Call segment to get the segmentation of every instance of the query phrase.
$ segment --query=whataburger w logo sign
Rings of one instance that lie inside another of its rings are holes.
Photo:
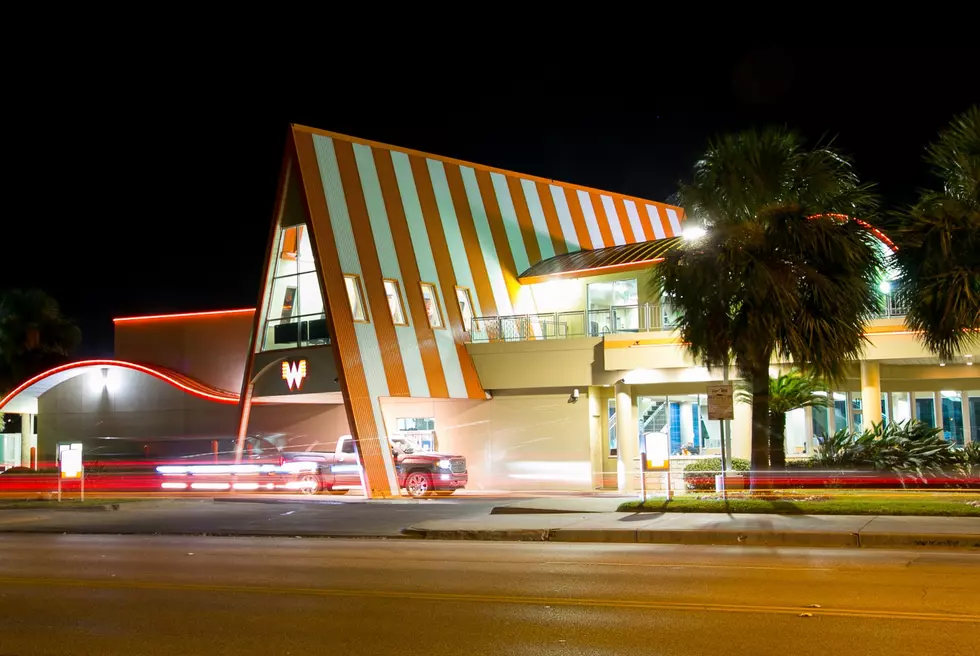
[[[297,362],[291,362],[283,361],[281,365],[282,373],[282,378],[287,384],[289,389],[298,391],[301,387],[307,375],[307,361],[304,359]]]

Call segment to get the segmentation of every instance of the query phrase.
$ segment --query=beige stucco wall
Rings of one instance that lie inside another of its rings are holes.
[[[394,433],[398,417],[434,417],[438,451],[466,456],[470,475],[469,490],[563,490],[586,491],[593,489],[589,433],[589,402],[584,388],[577,403],[568,403],[568,394],[554,394],[499,396],[487,401],[452,400],[382,399],[382,410],[388,433]]]
[[[474,361],[481,384],[486,390],[540,388],[574,386],[588,386],[591,380],[596,347],[602,343],[600,338],[573,338],[516,342],[497,342],[478,344],[467,344],[467,348]]]

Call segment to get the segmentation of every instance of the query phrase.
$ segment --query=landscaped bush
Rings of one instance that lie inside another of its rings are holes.
[[[683,476],[686,489],[691,490],[715,490],[715,476],[721,473],[721,458],[707,458],[690,463],[685,467]],[[749,461],[744,459],[732,458],[730,470],[738,472],[748,472],[750,467]]]
[[[818,439],[819,447],[812,459],[814,466],[837,469],[860,469],[897,473],[901,478],[922,479],[928,476],[952,475],[962,471],[965,458],[964,452],[943,437],[941,430],[932,428],[916,420],[901,423],[875,424],[872,429],[857,434],[842,430],[830,436]]]
[[[806,458],[804,459],[788,459],[786,462],[786,469],[811,469],[815,467],[815,460],[812,458]]]

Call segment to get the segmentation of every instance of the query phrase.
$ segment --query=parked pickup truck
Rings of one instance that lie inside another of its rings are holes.
[[[414,498],[434,495],[447,496],[459,489],[463,489],[469,480],[464,456],[418,451],[408,439],[393,436],[388,440],[394,457],[399,484]],[[299,463],[316,463],[316,470],[300,474],[301,490],[309,495],[324,491],[341,494],[352,488],[362,486],[360,466],[353,438],[347,434],[339,439],[334,452],[304,452],[286,451],[282,453],[284,464],[296,463],[292,468],[297,468]]]

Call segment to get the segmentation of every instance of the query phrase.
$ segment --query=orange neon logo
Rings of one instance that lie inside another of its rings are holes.
[[[297,362],[289,362],[283,361],[281,366],[282,372],[282,379],[287,382],[289,390],[299,390],[307,374],[307,361],[304,359]]]

